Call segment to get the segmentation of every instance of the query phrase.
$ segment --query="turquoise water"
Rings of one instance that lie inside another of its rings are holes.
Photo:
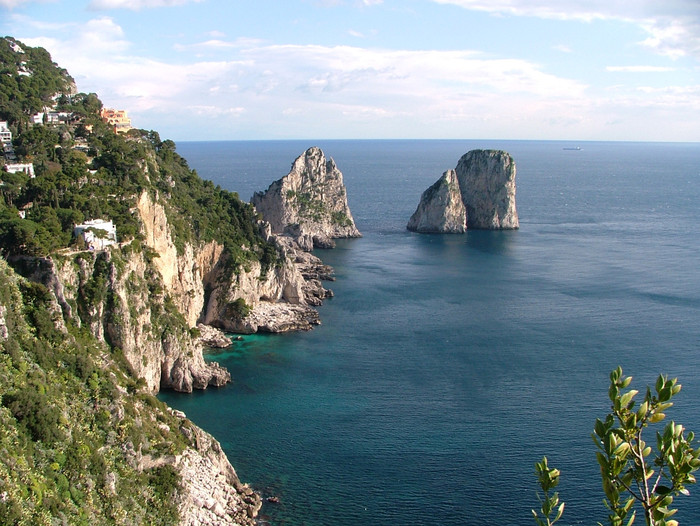
[[[336,249],[317,254],[336,269],[335,296],[320,308],[322,325],[309,333],[251,336],[209,356],[229,368],[235,382],[221,389],[185,395],[165,392],[161,396],[219,439],[241,478],[265,495],[279,495],[281,503],[264,505],[261,521],[278,525],[398,525],[533,524],[529,509],[536,507],[534,464],[544,453],[562,471],[561,496],[568,503],[562,524],[592,524],[606,520],[591,434],[594,419],[607,413],[607,374],[619,363],[639,386],[652,382],[660,371],[679,378],[684,387],[670,416],[690,429],[700,430],[700,242],[697,213],[700,196],[700,145],[687,144],[581,143],[582,151],[563,151],[570,144],[554,142],[414,141],[269,142],[181,143],[177,149],[200,175],[247,198],[287,173],[293,159],[311,145],[320,145],[344,173],[351,209],[364,238],[339,242]],[[424,236],[404,231],[421,193],[467,151],[480,146],[507,149],[516,160],[520,230],[509,232],[472,231],[460,236]],[[678,501],[681,525],[700,524],[700,487]]]

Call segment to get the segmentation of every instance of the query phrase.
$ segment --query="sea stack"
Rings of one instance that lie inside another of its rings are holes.
[[[416,211],[411,217],[407,226],[408,230],[423,233],[464,233],[467,229],[467,213],[463,202],[456,172],[455,170],[447,170],[442,177],[422,194],[420,202]]]
[[[516,168],[514,160],[507,152],[499,150],[472,150],[461,157],[455,170],[448,171],[433,185],[422,194],[417,210],[410,219],[407,226],[408,230],[424,233],[462,233],[469,229],[518,229],[519,225],[515,202],[515,182]],[[464,216],[464,228],[462,221]]]
[[[250,201],[265,220],[269,223],[272,233],[287,235],[295,239],[298,245],[305,250],[316,248],[330,248],[334,246],[333,239],[362,237],[356,226],[347,202],[346,189],[343,182],[343,176],[332,158],[327,160],[320,147],[311,147],[296,159],[287,175],[271,184],[265,192],[256,192]]]

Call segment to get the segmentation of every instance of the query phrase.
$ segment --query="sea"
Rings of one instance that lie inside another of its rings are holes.
[[[176,149],[200,175],[246,200],[288,173],[293,160],[311,146],[320,146],[343,173],[349,204],[362,238],[338,241],[336,248],[315,253],[335,270],[336,281],[326,283],[335,295],[319,308],[322,324],[311,331],[279,335],[250,335],[206,356],[229,368],[234,381],[226,387],[187,394],[164,392],[160,397],[220,440],[240,478],[266,497],[278,497],[279,503],[264,503],[258,523],[285,526],[532,525],[531,509],[539,507],[534,464],[544,456],[561,471],[560,498],[567,504],[560,525],[608,523],[592,434],[595,419],[607,416],[609,373],[619,365],[642,395],[660,374],[678,378],[683,387],[666,418],[700,433],[700,143],[665,143],[467,140],[319,140],[305,141],[180,142]],[[430,235],[407,232],[406,225],[424,191],[471,149],[505,149],[515,159],[519,231],[472,231],[458,235]],[[677,518],[682,526],[700,525],[700,486],[689,486],[690,496],[676,497]],[[652,446],[662,425],[645,430],[645,439]]]

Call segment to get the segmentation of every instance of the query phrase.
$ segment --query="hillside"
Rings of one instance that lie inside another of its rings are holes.
[[[120,135],[99,117],[103,105],[96,94],[78,93],[70,75],[52,62],[48,53],[8,37],[0,39],[0,131],[7,130],[0,162],[0,510],[0,524],[252,524],[261,499],[240,482],[216,440],[152,396],[161,388],[188,391],[226,384],[231,375],[217,364],[205,362],[198,322],[224,327],[242,322],[259,303],[282,300],[308,313],[307,298],[324,290],[301,275],[290,256],[266,232],[252,206],[198,176],[177,153],[174,142],[160,139],[158,132],[134,129]]]

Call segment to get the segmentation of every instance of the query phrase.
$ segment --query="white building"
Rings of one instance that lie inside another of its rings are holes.
[[[9,129],[7,121],[0,121],[0,142],[4,143],[12,141],[12,134]]]
[[[10,173],[24,172],[26,174],[31,178],[35,178],[35,174],[34,170],[33,163],[12,163],[4,165],[4,170]]]
[[[101,250],[109,246],[117,243],[116,228],[111,220],[108,221],[99,219],[94,219],[75,226],[73,232],[76,237],[81,236],[90,250]]]

